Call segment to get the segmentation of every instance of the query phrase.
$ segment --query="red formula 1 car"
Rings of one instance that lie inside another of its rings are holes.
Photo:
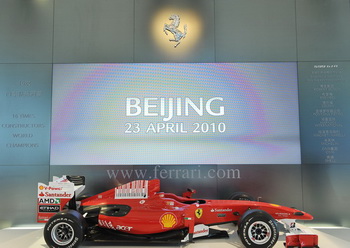
[[[123,185],[84,199],[75,196],[66,184],[73,185],[76,195],[85,182],[84,177],[64,177],[60,179],[58,184],[47,186],[43,184],[39,185],[38,196],[38,216],[47,216],[43,219],[38,218],[38,221],[47,222],[44,228],[44,237],[48,247],[73,248],[78,247],[83,240],[94,241],[124,241],[128,240],[146,242],[150,241],[157,242],[168,242],[172,241],[183,242],[191,242],[197,237],[227,236],[227,232],[214,230],[208,226],[232,222],[237,224],[239,236],[245,247],[273,247],[278,240],[279,234],[276,221],[282,221],[288,231],[296,230],[295,220],[309,220],[314,219],[311,215],[302,211],[274,204],[254,201],[240,200],[223,200],[193,199],[189,191],[180,196],[170,193],[160,192],[160,183],[158,179],[133,181]],[[56,209],[54,203],[49,199],[56,199]],[[66,191],[57,192],[61,189]]]

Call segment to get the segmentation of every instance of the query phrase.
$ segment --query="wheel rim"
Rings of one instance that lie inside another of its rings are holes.
[[[271,235],[271,230],[270,226],[266,223],[262,221],[259,221],[252,223],[248,230],[248,234],[249,238],[253,243],[258,244],[265,244],[270,239]]]
[[[72,226],[71,225],[64,222],[63,222],[56,224],[53,228],[51,234],[52,239],[55,243],[63,246],[68,244],[73,240],[74,236],[74,230]]]

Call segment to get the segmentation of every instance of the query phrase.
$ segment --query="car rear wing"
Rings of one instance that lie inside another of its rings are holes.
[[[48,221],[52,216],[66,208],[76,209],[76,197],[84,190],[85,186],[85,176],[65,176],[59,177],[54,176],[52,181],[47,185],[43,183],[39,182],[38,184],[37,203],[37,222],[44,223]]]

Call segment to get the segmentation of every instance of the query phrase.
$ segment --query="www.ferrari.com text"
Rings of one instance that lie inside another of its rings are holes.
[[[241,173],[239,169],[204,169],[199,165],[193,168],[173,168],[175,167],[168,168],[160,165],[156,165],[151,169],[115,169],[107,170],[107,172],[109,179],[129,179],[138,180],[147,179],[145,180],[154,179],[212,179],[216,178],[221,179],[241,179]]]

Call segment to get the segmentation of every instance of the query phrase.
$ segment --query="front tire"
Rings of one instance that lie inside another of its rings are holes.
[[[85,220],[80,213],[74,210],[65,210],[53,216],[46,224],[44,228],[44,238],[47,244],[51,248],[77,248],[81,243],[84,239],[86,228],[86,224]]]
[[[258,248],[270,248],[274,246],[278,239],[279,234],[275,220],[267,213],[264,211],[255,209],[253,210],[248,210],[242,217],[238,223],[238,232],[241,240],[245,247]]]

